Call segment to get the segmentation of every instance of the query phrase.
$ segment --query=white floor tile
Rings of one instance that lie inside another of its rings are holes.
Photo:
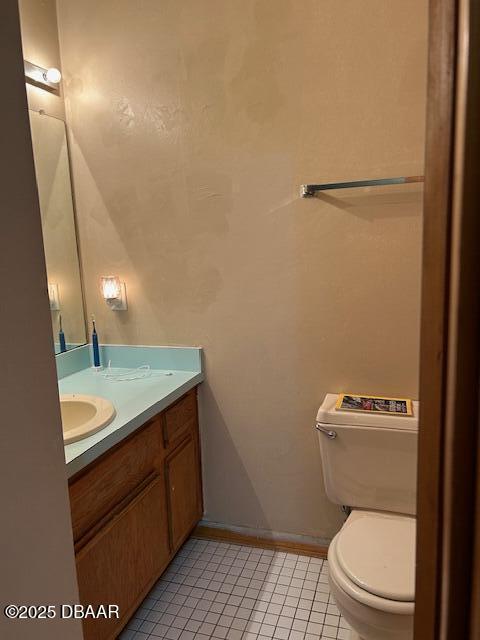
[[[278,640],[288,640],[289,635],[291,630],[280,627],[277,626],[274,633],[274,638]]]
[[[347,640],[350,632],[348,625],[341,616],[329,592],[328,577],[328,562],[318,558],[213,541],[191,538],[184,545],[166,572],[153,588],[119,637],[124,640]]]

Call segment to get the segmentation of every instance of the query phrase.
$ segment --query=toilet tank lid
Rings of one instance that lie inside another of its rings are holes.
[[[418,421],[419,403],[413,400],[413,416],[391,415],[386,414],[336,410],[335,406],[340,394],[332,393],[328,393],[325,397],[317,413],[317,422],[328,425],[328,424],[385,428],[402,429],[414,431],[418,429]]]

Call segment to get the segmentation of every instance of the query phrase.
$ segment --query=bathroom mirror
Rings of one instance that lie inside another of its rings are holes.
[[[69,158],[65,125],[64,121],[41,112],[29,110],[33,149],[42,223],[55,353],[59,353],[86,344],[86,329],[81,278],[70,173]]]

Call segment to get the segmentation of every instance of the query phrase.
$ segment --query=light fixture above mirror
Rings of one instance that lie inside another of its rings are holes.
[[[60,70],[54,67],[48,68],[44,68],[28,61],[24,60],[25,78],[27,82],[33,85],[57,94],[59,93],[59,86],[62,76]]]

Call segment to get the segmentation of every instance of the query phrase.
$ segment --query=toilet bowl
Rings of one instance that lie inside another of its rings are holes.
[[[415,562],[415,519],[407,516],[367,511],[353,511],[340,531],[333,540],[328,551],[330,589],[340,611],[352,628],[352,639],[371,640],[411,640],[413,636]]]
[[[325,490],[331,502],[350,507],[351,512],[342,528],[333,539],[328,552],[330,589],[340,612],[352,628],[351,640],[413,640],[415,569],[415,546],[416,460],[418,428],[418,403],[414,401],[414,415],[409,417],[355,413],[337,410],[337,394],[328,394],[318,412],[316,426],[319,440]]]

